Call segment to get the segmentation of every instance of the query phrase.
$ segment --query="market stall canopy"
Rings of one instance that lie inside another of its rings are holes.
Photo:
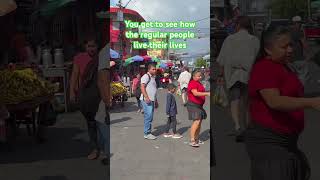
[[[161,68],[167,68],[169,66],[167,64],[163,63],[162,63],[158,66]]]
[[[16,2],[13,0],[0,0],[0,16],[4,16],[9,13],[13,11],[17,8]]]
[[[149,56],[143,56],[144,61],[151,61],[153,59]]]
[[[133,56],[132,59],[133,62],[141,62],[145,59],[141,56],[137,55],[135,56]]]
[[[62,7],[63,7],[69,4],[69,3],[77,1],[78,0],[48,0],[48,2],[42,6],[40,10],[40,14],[43,16],[49,16],[53,15],[56,11]]]
[[[210,60],[210,54],[206,55],[202,58],[205,60]]]
[[[110,56],[112,59],[116,59],[120,58],[120,57],[119,53],[112,49],[110,49]]]

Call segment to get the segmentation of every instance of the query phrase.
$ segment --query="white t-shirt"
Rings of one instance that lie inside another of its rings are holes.
[[[180,82],[180,87],[181,89],[189,87],[188,86],[188,84],[191,78],[191,73],[187,72],[189,71],[185,71],[181,73],[178,79],[179,84]]]
[[[141,84],[147,84],[146,91],[150,100],[153,101],[157,100],[156,99],[157,85],[155,80],[155,76],[151,76],[148,72],[147,74],[144,74],[141,79]],[[140,99],[140,100],[144,100],[143,94],[141,94]]]

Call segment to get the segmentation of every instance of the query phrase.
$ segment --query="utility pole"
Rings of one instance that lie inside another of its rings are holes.
[[[123,11],[122,11],[124,7],[122,5],[122,0],[119,0],[119,3],[117,5],[119,8],[119,10],[117,14],[117,20],[119,24],[119,31],[120,29],[119,38],[118,36],[120,47],[119,54],[120,62],[120,66],[119,71],[120,69],[120,74],[123,74],[123,33],[124,29],[123,24]]]

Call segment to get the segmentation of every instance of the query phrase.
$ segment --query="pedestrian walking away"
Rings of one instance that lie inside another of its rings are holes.
[[[176,128],[177,123],[176,116],[178,114],[177,110],[177,106],[174,94],[175,94],[176,90],[177,87],[173,84],[169,84],[167,88],[168,88],[167,98],[166,105],[166,112],[168,119],[166,126],[166,131],[164,135],[164,137],[171,137],[175,139],[179,139],[183,137],[181,135],[177,133]],[[170,134],[169,132],[171,126],[172,128],[173,134]]]
[[[199,138],[201,127],[202,120],[207,118],[207,116],[206,112],[203,108],[203,104],[205,103],[205,96],[210,96],[210,92],[205,92],[205,88],[200,82],[201,78],[201,71],[199,70],[195,70],[192,74],[192,79],[189,83],[187,91],[188,95],[188,99],[187,108],[189,116],[189,120],[193,121],[190,131],[190,141],[189,145],[193,147],[198,147],[200,146],[198,145],[203,143]]]
[[[156,98],[157,90],[157,85],[155,79],[156,71],[156,67],[154,64],[150,64],[149,66],[148,64],[148,72],[142,76],[141,81],[141,93],[140,100],[143,107],[144,115],[144,138],[150,140],[154,140],[158,138],[151,133],[152,129],[152,124],[154,112],[154,109],[158,107],[157,96]]]
[[[251,68],[254,62],[259,51],[260,42],[259,42],[258,38],[250,34],[251,28],[251,22],[249,17],[244,16],[240,16],[237,21],[236,30],[237,32],[234,34],[229,36],[224,42],[220,53],[217,60],[221,67],[221,72],[220,76],[224,76],[226,82],[226,86],[229,90],[230,105],[231,111],[231,115],[234,122],[234,129],[228,134],[240,136],[241,132],[241,121],[245,122],[244,123],[243,130],[247,127],[249,120],[247,106],[248,106],[247,87],[248,79]]]
[[[292,56],[293,51],[291,44],[290,32],[288,28],[280,27],[271,27],[262,35],[261,56],[253,66],[249,81],[249,91],[251,123],[249,128],[245,131],[245,143],[247,151],[251,161],[251,180],[308,180],[310,177],[310,169],[308,161],[304,153],[298,148],[297,141],[304,128],[304,108],[314,108],[320,111],[320,97],[310,98],[304,98],[304,88],[298,77],[288,66]]]
[[[188,84],[191,78],[191,74],[189,73],[189,69],[188,67],[184,67],[184,71],[179,75],[178,81],[180,85],[181,95],[184,107],[185,105],[186,107],[187,99],[187,90]]]

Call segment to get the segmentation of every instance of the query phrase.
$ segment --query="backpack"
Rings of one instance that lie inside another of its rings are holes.
[[[138,85],[135,91],[135,97],[140,97],[142,93],[141,90],[141,80],[138,84]],[[149,79],[146,84],[146,88],[147,86],[151,80],[151,78],[149,74],[147,74],[149,78]]]
[[[99,107],[99,102],[100,104],[101,99],[98,86],[98,66],[99,62],[96,56],[92,61],[88,63],[84,72],[83,79],[83,81],[80,87],[79,98],[80,107],[80,111],[83,113],[96,113]]]

